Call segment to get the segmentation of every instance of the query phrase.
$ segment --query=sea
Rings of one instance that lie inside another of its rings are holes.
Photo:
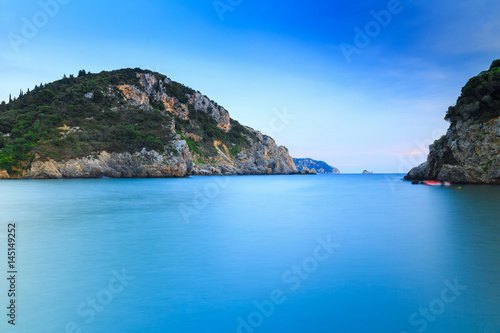
[[[414,332],[500,333],[500,186],[456,185],[448,187],[430,187],[403,181],[403,174],[342,175],[314,175],[195,177],[176,179],[5,180],[0,181],[0,332],[73,333],[97,332],[248,333],[272,332],[325,333],[408,333]]]

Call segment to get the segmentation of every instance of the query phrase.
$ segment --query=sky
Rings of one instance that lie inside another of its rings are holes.
[[[449,125],[443,119],[448,107],[455,104],[461,89],[469,78],[488,68],[493,60],[500,58],[500,2],[496,0],[431,1],[411,0],[308,1],[190,0],[97,1],[93,0],[3,0],[0,5],[0,100],[7,100],[9,95],[17,96],[20,89],[33,88],[36,84],[51,82],[82,69],[93,72],[136,67],[156,71],[205,94],[229,111],[232,118],[272,136],[278,144],[286,146],[293,157],[308,157],[324,161],[346,173],[359,173],[366,169],[378,173],[406,172],[426,159],[428,145],[445,133]]]

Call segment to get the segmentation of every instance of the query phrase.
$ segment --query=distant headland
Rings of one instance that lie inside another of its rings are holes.
[[[312,158],[292,158],[295,165],[300,172],[308,172],[308,171],[320,174],[340,174],[339,169],[331,166],[325,162],[311,159]]]

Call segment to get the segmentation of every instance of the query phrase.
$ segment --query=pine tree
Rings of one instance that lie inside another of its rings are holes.
[[[10,93],[9,96],[9,104],[12,103],[12,98]]]
[[[2,101],[0,105],[0,112],[4,112],[7,111],[7,107],[5,101]]]
[[[26,94],[25,103],[26,106],[30,106],[31,105],[33,100],[31,91],[29,89],[29,87]]]
[[[78,72],[78,77],[82,77],[86,75],[87,74],[85,70],[83,69]]]
[[[20,93],[19,96],[15,102],[15,108],[17,108],[19,109],[24,107],[24,104],[25,100],[23,99],[24,95],[24,93],[22,89],[20,89]]]

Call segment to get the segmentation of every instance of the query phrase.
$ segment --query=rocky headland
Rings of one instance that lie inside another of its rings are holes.
[[[71,76],[55,82],[38,86],[0,105],[0,179],[22,179],[95,178],[104,176],[118,178],[142,178],[185,177],[191,175],[241,175],[296,174],[300,173],[286,147],[277,145],[273,139],[232,119],[226,109],[199,92],[176,82],[161,74],[136,68],[93,74],[81,70],[77,77]]]
[[[411,170],[404,179],[411,180],[442,180],[457,183],[486,184],[500,184],[500,60],[495,60],[489,69],[472,78],[463,88],[455,106],[449,108],[445,119],[451,122],[446,134],[430,146],[430,152],[426,162]]]

